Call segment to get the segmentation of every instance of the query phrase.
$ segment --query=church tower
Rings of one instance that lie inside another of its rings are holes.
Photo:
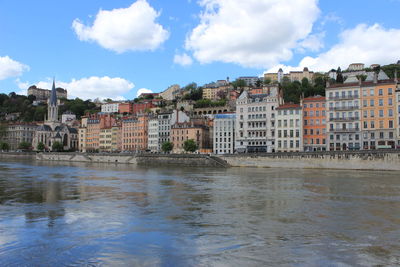
[[[52,124],[56,124],[59,122],[58,117],[58,107],[57,94],[55,86],[55,82],[53,79],[52,91],[51,89],[50,97],[48,101],[48,110],[47,123]]]

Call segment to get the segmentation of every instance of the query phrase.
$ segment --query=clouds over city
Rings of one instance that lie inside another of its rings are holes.
[[[360,24],[353,28],[345,30],[339,35],[339,42],[324,52],[315,57],[305,56],[300,62],[297,68],[308,67],[313,70],[322,71],[326,71],[339,66],[346,69],[348,65],[355,62],[361,62],[367,64],[367,65],[376,63],[381,64],[388,64],[397,62],[400,58],[400,46],[398,45],[400,42],[400,29],[388,29],[378,24],[370,25]],[[269,71],[276,71],[281,66],[285,71],[297,67],[279,65],[270,69]]]
[[[12,59],[8,56],[3,56],[5,57],[0,57],[0,80],[2,80],[13,77],[21,76],[25,71],[29,71],[29,66],[19,62]]]
[[[78,19],[74,20],[72,26],[76,34],[81,41],[92,41],[107,49],[120,53],[128,51],[138,51],[155,50],[169,38],[169,32],[161,25],[156,22],[160,14],[145,0],[138,0],[127,8],[121,8],[110,10],[100,10],[96,16],[92,26],[85,25]]]
[[[186,53],[182,53],[184,54],[175,54],[174,59],[174,63],[183,66],[190,66],[193,62],[192,58]]]
[[[83,78],[79,79],[73,79],[69,82],[59,81],[56,80],[56,87],[60,87],[64,88],[68,90],[68,97],[73,98],[78,97],[82,99],[93,99],[97,98],[102,99],[110,98],[115,99],[124,99],[123,95],[127,93],[134,88],[134,84],[131,82],[122,78],[117,77],[115,78],[111,78],[107,76],[101,77],[92,76],[92,77]],[[38,88],[51,89],[52,85],[52,81],[50,78],[45,81],[40,81],[35,84]],[[27,82],[19,82],[20,87],[26,86]],[[28,88],[20,88],[25,90]]]
[[[313,24],[318,18],[320,11],[317,5],[318,0],[301,0],[297,1],[285,0],[251,0],[247,1],[233,0],[201,0],[199,3],[204,10],[200,15],[200,23],[191,32],[187,38],[185,44],[186,49],[192,51],[195,58],[201,63],[221,62],[232,63],[247,67],[270,67],[282,61],[291,60],[294,50],[303,40],[303,49],[311,48],[315,49],[321,46],[314,38],[311,42],[308,38],[312,31]]]

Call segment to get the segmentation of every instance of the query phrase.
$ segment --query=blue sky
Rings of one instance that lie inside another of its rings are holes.
[[[0,93],[24,92],[29,85],[35,84],[41,87],[50,87],[50,78],[55,77],[59,85],[68,89],[71,97],[91,98],[104,97],[132,99],[142,87],[158,93],[173,84],[185,85],[193,81],[201,85],[208,82],[229,77],[233,79],[239,76],[260,75],[265,71],[273,71],[280,67],[287,71],[306,66],[315,71],[323,71],[340,66],[345,69],[351,62],[388,64],[400,60],[400,24],[398,18],[400,0],[363,1],[295,0],[192,0],[172,1],[150,0],[129,1],[125,0],[95,1],[62,0],[58,1],[42,0],[32,1],[24,0],[0,0]]]

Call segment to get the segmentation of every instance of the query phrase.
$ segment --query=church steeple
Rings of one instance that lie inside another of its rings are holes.
[[[53,78],[53,83],[52,88],[48,102],[48,112],[47,121],[50,122],[54,122],[52,123],[58,122],[58,107],[57,94],[55,86],[55,81]]]
[[[50,98],[50,105],[57,105],[57,94],[55,86],[55,80],[53,77],[53,82]]]

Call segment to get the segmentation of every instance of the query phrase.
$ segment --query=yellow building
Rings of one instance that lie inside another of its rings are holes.
[[[208,99],[214,101],[218,100],[221,98],[218,96],[218,92],[222,91],[226,93],[227,94],[229,86],[222,86],[218,87],[213,87],[203,88],[203,96],[202,94],[203,99]]]
[[[99,151],[102,152],[111,152],[112,142],[112,129],[110,128],[102,128],[104,129],[100,129],[99,144]]]
[[[79,127],[78,132],[79,136],[78,139],[78,143],[79,151],[82,152],[86,152],[86,147],[87,129],[87,124],[88,118],[85,116],[84,115],[81,119],[81,127]]]
[[[304,71],[293,71],[289,72],[289,78],[291,82],[297,81],[301,82],[303,78],[307,78],[310,82],[312,82],[314,78],[314,72],[310,72],[306,66],[303,70]]]

